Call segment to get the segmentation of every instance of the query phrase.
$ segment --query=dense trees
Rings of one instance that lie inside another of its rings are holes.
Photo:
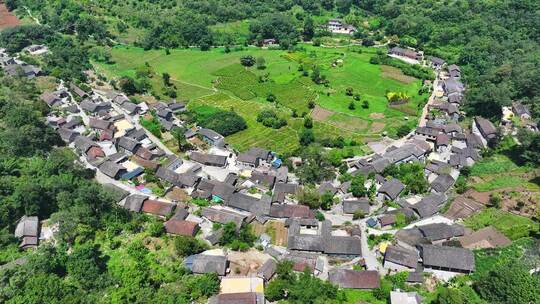
[[[276,301],[284,299],[291,303],[301,303],[306,304],[323,303],[327,303],[332,301],[343,302],[344,296],[338,292],[338,288],[330,283],[315,277],[307,270],[299,274],[292,272],[292,262],[281,262],[277,268],[277,278],[271,281],[266,288],[265,295],[270,301]]]
[[[302,159],[302,163],[300,167],[298,167],[295,173],[300,178],[301,182],[306,184],[317,183],[328,180],[332,180],[335,176],[335,170],[330,157],[328,151],[323,150],[321,146],[315,144],[303,148],[301,155]]]
[[[526,303],[538,303],[540,300],[540,294],[538,291],[538,286],[540,279],[536,276],[529,274],[527,269],[518,263],[511,263],[497,268],[485,274],[475,282],[474,288],[482,298],[491,303],[507,303],[511,304]]]
[[[243,117],[232,111],[221,111],[212,114],[202,119],[197,121],[200,126],[211,129],[215,131],[224,136],[227,136],[243,130],[247,128],[247,125]]]
[[[249,27],[250,33],[250,39],[261,42],[265,39],[275,39],[278,41],[282,48],[287,48],[297,43],[300,37],[300,34],[296,27],[293,20],[288,16],[283,14],[276,13],[265,15],[251,23]]]

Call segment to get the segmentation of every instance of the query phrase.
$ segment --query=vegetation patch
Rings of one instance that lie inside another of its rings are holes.
[[[512,240],[516,240],[520,238],[529,236],[532,233],[539,232],[539,224],[530,219],[516,215],[500,210],[493,208],[488,208],[464,220],[465,226],[475,230],[475,231],[488,226],[492,226]]]

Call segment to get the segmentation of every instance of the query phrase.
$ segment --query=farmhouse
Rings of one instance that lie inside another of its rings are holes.
[[[123,207],[128,210],[139,213],[140,212],[141,212],[144,201],[148,199],[148,197],[143,195],[133,194],[129,196],[128,196],[125,201]]]
[[[488,120],[482,117],[475,117],[473,127],[473,132],[480,135],[483,138],[486,143],[496,138],[497,136],[497,131],[494,125]]]
[[[453,65],[449,65],[447,69],[450,77],[455,78],[460,78],[461,76],[461,71],[458,65],[452,64]]]
[[[384,183],[378,190],[378,193],[381,199],[395,200],[399,195],[405,188],[405,186],[402,182],[395,178],[392,178]]]
[[[271,161],[272,157],[271,151],[259,148],[253,147],[248,150],[249,151],[239,153],[237,159],[237,165],[249,168],[255,168],[264,163]]]
[[[266,302],[262,293],[248,292],[243,292],[241,293],[224,293],[220,294],[215,297],[215,302],[212,301],[212,299],[208,302],[211,304],[263,304]]]
[[[73,142],[80,134],[79,133],[66,128],[59,128],[57,131],[59,135],[64,142],[69,143]]]
[[[442,59],[438,57],[431,56],[430,58],[429,56],[430,65],[434,68],[438,70],[442,68],[446,62]]]
[[[271,198],[268,196],[264,196],[260,199],[246,194],[240,193],[234,193],[231,197],[229,201],[227,202],[227,206],[246,211],[250,212],[255,215],[266,215],[270,213]]]
[[[17,64],[12,64],[4,67],[6,74],[13,77],[17,76],[21,76],[25,77],[29,79],[32,79],[42,74],[42,70],[38,67],[24,63],[20,64],[16,63]]]
[[[415,292],[409,292],[391,291],[390,296],[390,303],[393,304],[421,304],[422,302],[422,297]]]
[[[388,52],[388,54],[402,57],[406,57],[414,60],[418,60],[419,61],[423,59],[423,54],[420,53],[413,50],[399,47],[392,47]]]
[[[412,209],[418,214],[420,218],[423,218],[431,216],[437,213],[443,206],[447,199],[446,195],[442,193],[433,193],[426,196],[418,202],[410,207]]]
[[[308,208],[310,207],[303,205],[281,204],[275,204],[270,206],[270,216],[277,218],[314,218],[315,215],[313,211]]]
[[[365,198],[359,198],[361,199],[348,200],[344,200],[342,204],[343,206],[343,212],[349,214],[353,214],[359,210],[361,210],[365,215],[369,214],[370,210],[370,204],[369,199]]]
[[[331,33],[342,34],[352,34],[358,30],[353,26],[348,24],[346,24],[339,19],[330,19],[327,24],[327,28]]]
[[[143,212],[163,217],[165,217],[172,213],[173,209],[174,209],[175,205],[170,203],[159,201],[151,199],[148,199],[143,202],[142,211]]]
[[[220,208],[210,207],[206,207],[202,209],[202,216],[213,222],[224,224],[231,222],[235,223],[238,228],[240,228],[244,222],[247,216],[230,210]]]
[[[98,167],[101,172],[109,177],[113,178],[114,179],[118,179],[127,172],[127,169],[123,167],[123,166],[111,161],[105,161]]]
[[[211,145],[221,148],[225,147],[226,144],[223,136],[213,130],[204,128],[202,128],[197,131],[197,133],[202,139],[202,140]]]
[[[445,192],[453,186],[455,182],[454,178],[449,174],[448,173],[445,173],[438,175],[435,180],[431,183],[431,189],[435,192],[439,193],[443,193]]]
[[[423,245],[422,248],[422,258],[424,267],[439,270],[464,273],[472,273],[475,269],[475,261],[474,254],[470,250],[462,248],[445,246]]]
[[[316,229],[311,228],[307,230],[303,229],[299,220],[293,220],[290,225],[289,230],[288,245],[288,249],[295,250],[321,252],[333,255],[352,257],[361,255],[361,244],[359,236],[336,236],[332,235],[332,223],[327,220],[322,222],[322,224]]]
[[[455,237],[463,236],[465,232],[464,227],[460,225],[456,224],[451,225],[442,223],[433,223],[417,227],[420,231],[424,237],[433,243],[438,242],[449,240]]]
[[[195,236],[199,229],[199,225],[195,222],[171,218],[171,219],[165,222],[164,225],[167,233],[172,234],[186,236]]]
[[[443,89],[447,96],[448,96],[455,93],[461,94],[463,92],[464,88],[463,84],[457,79],[452,77],[443,81]]]
[[[400,271],[407,270],[416,269],[418,262],[419,257],[417,252],[413,250],[410,250],[396,246],[391,245],[386,248],[384,256],[384,267],[396,271]]]
[[[24,216],[19,219],[14,234],[16,238],[22,239],[19,247],[23,249],[32,248],[37,247],[39,238],[39,221],[37,216]]]
[[[198,254],[196,255],[189,256],[184,259],[184,266],[190,270],[194,273],[198,274],[209,273],[216,273],[220,276],[224,276],[226,274],[228,266],[228,262],[227,257],[223,256]]]
[[[275,260],[271,258],[270,258],[259,268],[257,272],[257,276],[261,278],[265,281],[269,281],[274,275],[277,269],[277,264]]]
[[[512,105],[512,110],[514,114],[522,120],[527,120],[531,119],[531,114],[527,106],[524,105],[520,102],[513,102]]]
[[[197,162],[207,166],[224,167],[227,163],[227,156],[218,155],[210,154],[206,154],[198,152],[192,152],[190,155],[190,159]]]
[[[337,285],[342,288],[363,289],[374,289],[380,287],[380,280],[379,273],[373,270],[367,271],[360,271],[344,269],[334,269],[328,272],[328,280],[332,283]]]

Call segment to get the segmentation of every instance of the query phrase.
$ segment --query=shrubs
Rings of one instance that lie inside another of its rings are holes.
[[[243,225],[238,232],[235,223],[229,222],[223,226],[223,232],[222,236],[220,240],[220,244],[229,247],[233,250],[242,251],[246,251],[253,246],[254,241],[256,240],[256,236],[252,232],[249,226]]]
[[[287,121],[283,118],[278,117],[276,113],[272,110],[267,109],[260,112],[257,117],[257,121],[263,124],[264,126],[269,127],[274,129],[278,129],[286,125],[287,125]]]
[[[243,130],[247,128],[247,125],[244,119],[236,113],[231,111],[218,111],[220,112],[213,113],[209,115],[200,121],[197,122],[202,126],[213,130],[224,136],[227,136]]]
[[[156,116],[153,115],[149,118],[141,118],[140,120],[140,124],[151,133],[155,136],[159,138],[161,138],[161,125]]]
[[[176,253],[180,256],[187,256],[199,253],[207,249],[208,247],[206,244],[200,241],[193,237],[187,236],[177,236],[174,241],[174,245]]]
[[[240,63],[244,66],[249,67],[253,66],[256,62],[255,58],[254,57],[250,55],[245,55],[247,56],[242,56],[240,59]]]
[[[365,218],[366,215],[364,211],[359,209],[360,210],[355,211],[353,215],[353,220],[356,220]]]

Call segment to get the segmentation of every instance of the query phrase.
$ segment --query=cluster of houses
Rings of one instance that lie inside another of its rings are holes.
[[[5,73],[5,74],[13,77],[16,76],[22,76],[27,78],[32,79],[42,74],[42,70],[38,67],[30,64],[28,64],[21,60],[10,56],[4,49],[0,49],[0,67]]]
[[[223,136],[213,130],[198,127],[186,128],[175,114],[185,111],[185,104],[176,101],[151,104],[133,102],[123,94],[86,89],[71,83],[67,88],[62,83],[56,91],[44,93],[41,98],[51,109],[46,121],[72,149],[77,152],[86,166],[96,170],[98,181],[111,184],[125,193],[118,203],[130,212],[145,213],[162,219],[167,234],[197,237],[214,246],[218,244],[223,234],[222,224],[234,223],[238,229],[249,224],[265,225],[269,221],[281,222],[287,230],[286,242],[280,246],[272,243],[272,237],[263,233],[257,241],[267,259],[249,276],[232,275],[227,250],[218,249],[187,257],[182,264],[194,273],[217,273],[221,278],[221,293],[211,299],[209,303],[265,303],[264,288],[276,271],[278,261],[291,261],[295,271],[308,271],[343,288],[372,289],[380,287],[380,275],[389,271],[409,271],[407,283],[423,283],[424,272],[469,273],[476,269],[472,249],[505,246],[511,241],[491,227],[468,234],[463,226],[449,222],[424,222],[439,213],[448,200],[449,191],[459,177],[459,169],[474,164],[479,158],[479,151],[497,136],[497,129],[488,121],[479,117],[475,118],[470,132],[464,131],[458,123],[464,88],[459,67],[445,64],[444,60],[432,57],[432,66],[441,71],[440,93],[429,107],[432,114],[427,122],[399,144],[387,148],[383,152],[347,162],[349,175],[366,175],[366,187],[375,189],[375,199],[353,197],[350,182],[328,181],[318,185],[319,194],[331,194],[338,203],[329,213],[336,218],[349,221],[360,211],[366,218],[361,221],[369,227],[364,231],[358,223],[334,225],[331,219],[322,219],[307,206],[298,204],[296,195],[302,187],[275,152],[255,147],[243,152],[232,151]],[[163,129],[169,131],[176,127],[185,129],[185,137],[198,148],[178,158],[138,123],[146,115],[151,115],[158,120]],[[429,193],[422,196],[403,196],[406,185],[397,178],[382,175],[388,166],[416,162],[425,164],[424,173],[429,184]],[[370,228],[384,230],[394,228],[401,216],[414,223],[396,231],[392,241],[377,249],[383,269],[368,268],[365,260],[372,252],[362,245]],[[21,248],[37,247],[40,237],[40,224],[37,217],[25,216],[18,223],[14,236],[21,239]],[[397,291],[391,293],[391,303],[421,303],[421,298],[417,294]],[[423,61],[423,54],[408,49],[392,48],[389,54]],[[338,20],[331,20],[328,25],[329,31],[350,34],[356,30]],[[161,184],[164,193],[158,193],[145,184]],[[5,69],[4,62],[17,62],[0,54],[0,64]],[[349,262],[342,265],[331,266],[329,259]],[[351,270],[353,265],[360,265],[362,270]],[[39,52],[39,48],[31,48],[28,52]],[[394,207],[385,206],[384,202],[392,202]],[[204,204],[186,204],[190,200]]]
[[[517,133],[517,129],[514,127],[520,126],[524,127],[529,130],[534,132],[538,132],[539,128],[538,124],[533,121],[529,107],[521,102],[517,101],[513,101],[511,106],[503,106],[502,109],[501,127],[505,135],[509,134],[513,135]]]

